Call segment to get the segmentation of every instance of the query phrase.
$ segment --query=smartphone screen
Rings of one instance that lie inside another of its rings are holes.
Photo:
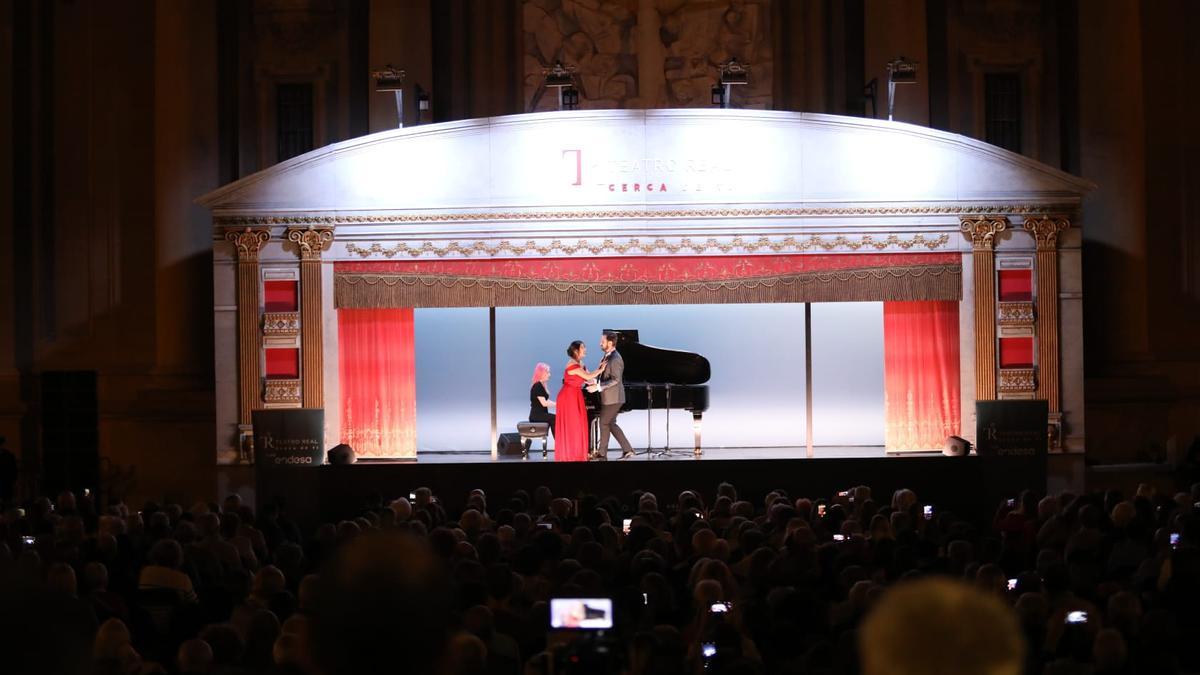
[[[1169,542],[1172,548],[1178,548],[1180,539],[1180,533],[1171,533],[1169,537]]]
[[[22,539],[23,544],[27,546],[31,546],[35,544],[36,540],[34,536],[24,535]]]
[[[598,630],[611,629],[613,625],[613,613],[612,600],[608,598],[552,598],[550,602],[550,628],[560,630]]]
[[[710,642],[706,642],[701,644],[702,652],[702,657],[707,660],[715,657],[717,650],[715,643]]]
[[[1068,624],[1077,624],[1086,623],[1088,620],[1088,614],[1084,611],[1072,611],[1067,614],[1065,622]]]
[[[1007,579],[1007,587],[1008,591],[1014,591],[1016,588],[1018,579],[1014,578]]]
[[[923,512],[925,520],[931,520],[933,513],[933,507],[929,505],[923,506]]]
[[[840,534],[834,534],[833,537],[833,541],[838,541],[836,542],[844,541],[845,537],[844,535]]]
[[[818,517],[824,517],[826,512],[826,505],[822,504],[818,504]]]
[[[553,524],[551,523],[540,522],[536,524],[538,527],[549,530],[553,528]]]
[[[709,611],[712,613],[721,613],[719,614],[727,613],[731,607],[731,603],[727,602],[717,602],[710,605]]]
[[[410,492],[408,496],[409,501],[415,501],[416,497],[415,493],[411,492]]]
[[[631,525],[632,519],[627,518],[623,520],[623,530],[624,534],[629,534],[631,529]]]

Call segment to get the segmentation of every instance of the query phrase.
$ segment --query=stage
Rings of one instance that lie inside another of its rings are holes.
[[[1046,456],[954,457],[924,454],[917,456],[883,456],[882,448],[823,448],[816,458],[803,458],[804,448],[772,449],[706,450],[703,459],[682,458],[617,460],[617,452],[610,453],[611,461],[571,463],[543,462],[539,449],[525,462],[518,457],[484,461],[455,454],[404,462],[367,462],[340,466],[259,468],[257,494],[260,505],[281,496],[290,516],[305,527],[357,516],[371,495],[379,495],[386,501],[406,495],[417,487],[431,487],[452,513],[461,508],[470,489],[481,488],[488,494],[492,511],[499,510],[513,490],[548,486],[555,495],[573,497],[581,493],[625,495],[637,489],[652,489],[664,505],[685,489],[698,490],[710,504],[718,484],[726,480],[736,485],[742,498],[758,503],[767,492],[781,487],[791,496],[825,497],[857,485],[871,486],[878,501],[887,502],[895,489],[911,488],[919,495],[939,495],[934,507],[958,512],[985,513],[1022,490],[1046,491]]]
[[[608,454],[608,461],[644,462],[649,461],[694,461],[715,460],[720,461],[762,459],[778,460],[783,459],[808,459],[806,447],[746,447],[742,448],[721,448],[705,449],[702,455],[698,457],[689,448],[673,448],[665,455],[660,447],[647,453],[645,448],[638,449],[636,455],[628,460],[620,460],[620,450],[612,449]],[[553,448],[543,459],[540,442],[535,441],[526,459],[518,455],[498,455],[494,459],[489,451],[419,452],[415,460],[407,460],[399,463],[442,464],[457,464],[487,462],[499,462],[554,463]],[[814,458],[878,458],[888,456],[883,446],[822,446],[814,447]],[[394,460],[364,460],[362,464],[396,463]],[[928,456],[938,455],[941,451],[929,451]]]

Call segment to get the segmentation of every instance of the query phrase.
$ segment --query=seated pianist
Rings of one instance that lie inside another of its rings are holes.
[[[533,422],[544,422],[549,424],[549,434],[554,435],[556,416],[552,411],[556,404],[555,398],[551,397],[546,385],[550,377],[550,368],[548,364],[540,362],[536,364],[533,374],[530,395],[530,409],[528,421]]]

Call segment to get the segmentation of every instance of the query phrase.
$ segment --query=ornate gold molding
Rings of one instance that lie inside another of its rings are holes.
[[[302,260],[319,260],[322,252],[328,248],[334,237],[333,227],[317,227],[312,225],[302,228],[289,228],[286,232],[287,240],[295,244]]]
[[[1059,233],[1070,228],[1070,219],[1064,215],[1047,215],[1045,216],[1029,216],[1024,219],[1023,228],[1035,238],[1037,250],[1056,250]]]
[[[293,336],[299,334],[300,330],[300,312],[265,312],[263,322],[263,334],[269,336]]]
[[[542,220],[569,221],[607,219],[633,219],[646,220],[692,218],[749,218],[851,216],[889,216],[984,215],[990,214],[1037,215],[1071,211],[1074,207],[1067,204],[1038,205],[1002,204],[943,204],[929,205],[759,208],[745,208],[605,209],[590,209],[547,211],[508,211],[411,214],[258,216],[218,216],[214,221],[219,225],[235,227],[278,225],[293,226],[354,224],[423,223],[489,221],[537,221]]]
[[[1018,302],[998,302],[998,323],[1003,326],[1014,326],[1018,325],[1029,326],[1033,324],[1035,318],[1034,303],[1029,301],[1022,301]]]
[[[1036,390],[1035,371],[1031,368],[1001,368],[999,372],[998,388],[999,392],[1004,394],[1031,393]]]
[[[661,238],[646,240],[635,238],[620,242],[609,238],[599,242],[582,239],[573,243],[555,239],[545,243],[532,240],[516,243],[506,240],[496,242],[476,241],[469,245],[452,242],[442,246],[428,240],[416,246],[402,241],[387,247],[377,242],[365,247],[352,242],[346,244],[346,251],[364,258],[375,256],[388,258],[432,255],[443,257],[450,255],[467,257],[474,256],[495,257],[505,255],[517,256],[535,253],[544,256],[556,253],[568,255],[584,254],[599,255],[610,252],[621,254],[649,254],[657,252],[702,254],[713,250],[725,253],[736,251],[786,253],[795,253],[817,250],[831,251],[841,249],[850,251],[924,248],[933,251],[950,244],[950,235],[944,234],[934,237],[917,234],[909,238],[901,238],[893,234],[881,239],[868,234],[855,239],[841,235],[831,238],[823,238],[815,235],[805,238],[787,237],[776,240],[765,237],[750,239],[735,237],[725,242],[712,237],[702,241],[686,237],[674,242]]]
[[[270,230],[247,226],[240,229],[226,229],[225,234],[225,239],[234,244],[238,259],[244,261],[257,261],[260,250],[270,239]]]
[[[997,234],[1007,229],[1009,222],[1007,217],[1002,215],[985,215],[981,216],[960,216],[960,230],[970,239],[975,250],[992,250],[994,246],[994,239]]]
[[[265,404],[294,404],[299,405],[301,401],[301,381],[297,379],[266,379],[264,385],[264,391],[263,398]]]

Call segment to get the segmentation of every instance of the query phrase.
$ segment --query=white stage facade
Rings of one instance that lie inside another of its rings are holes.
[[[224,464],[251,462],[252,411],[265,408],[323,408],[326,448],[344,441],[338,310],[363,308],[937,300],[958,302],[960,435],[974,441],[974,400],[1035,398],[1049,401],[1051,452],[1080,453],[1085,449],[1079,203],[1093,185],[1040,163],[969,138],[906,124],[836,116],[748,110],[615,110],[532,114],[427,125],[374,134],[312,151],[218,189],[199,200],[213,211],[215,366],[217,382],[217,462]]]

